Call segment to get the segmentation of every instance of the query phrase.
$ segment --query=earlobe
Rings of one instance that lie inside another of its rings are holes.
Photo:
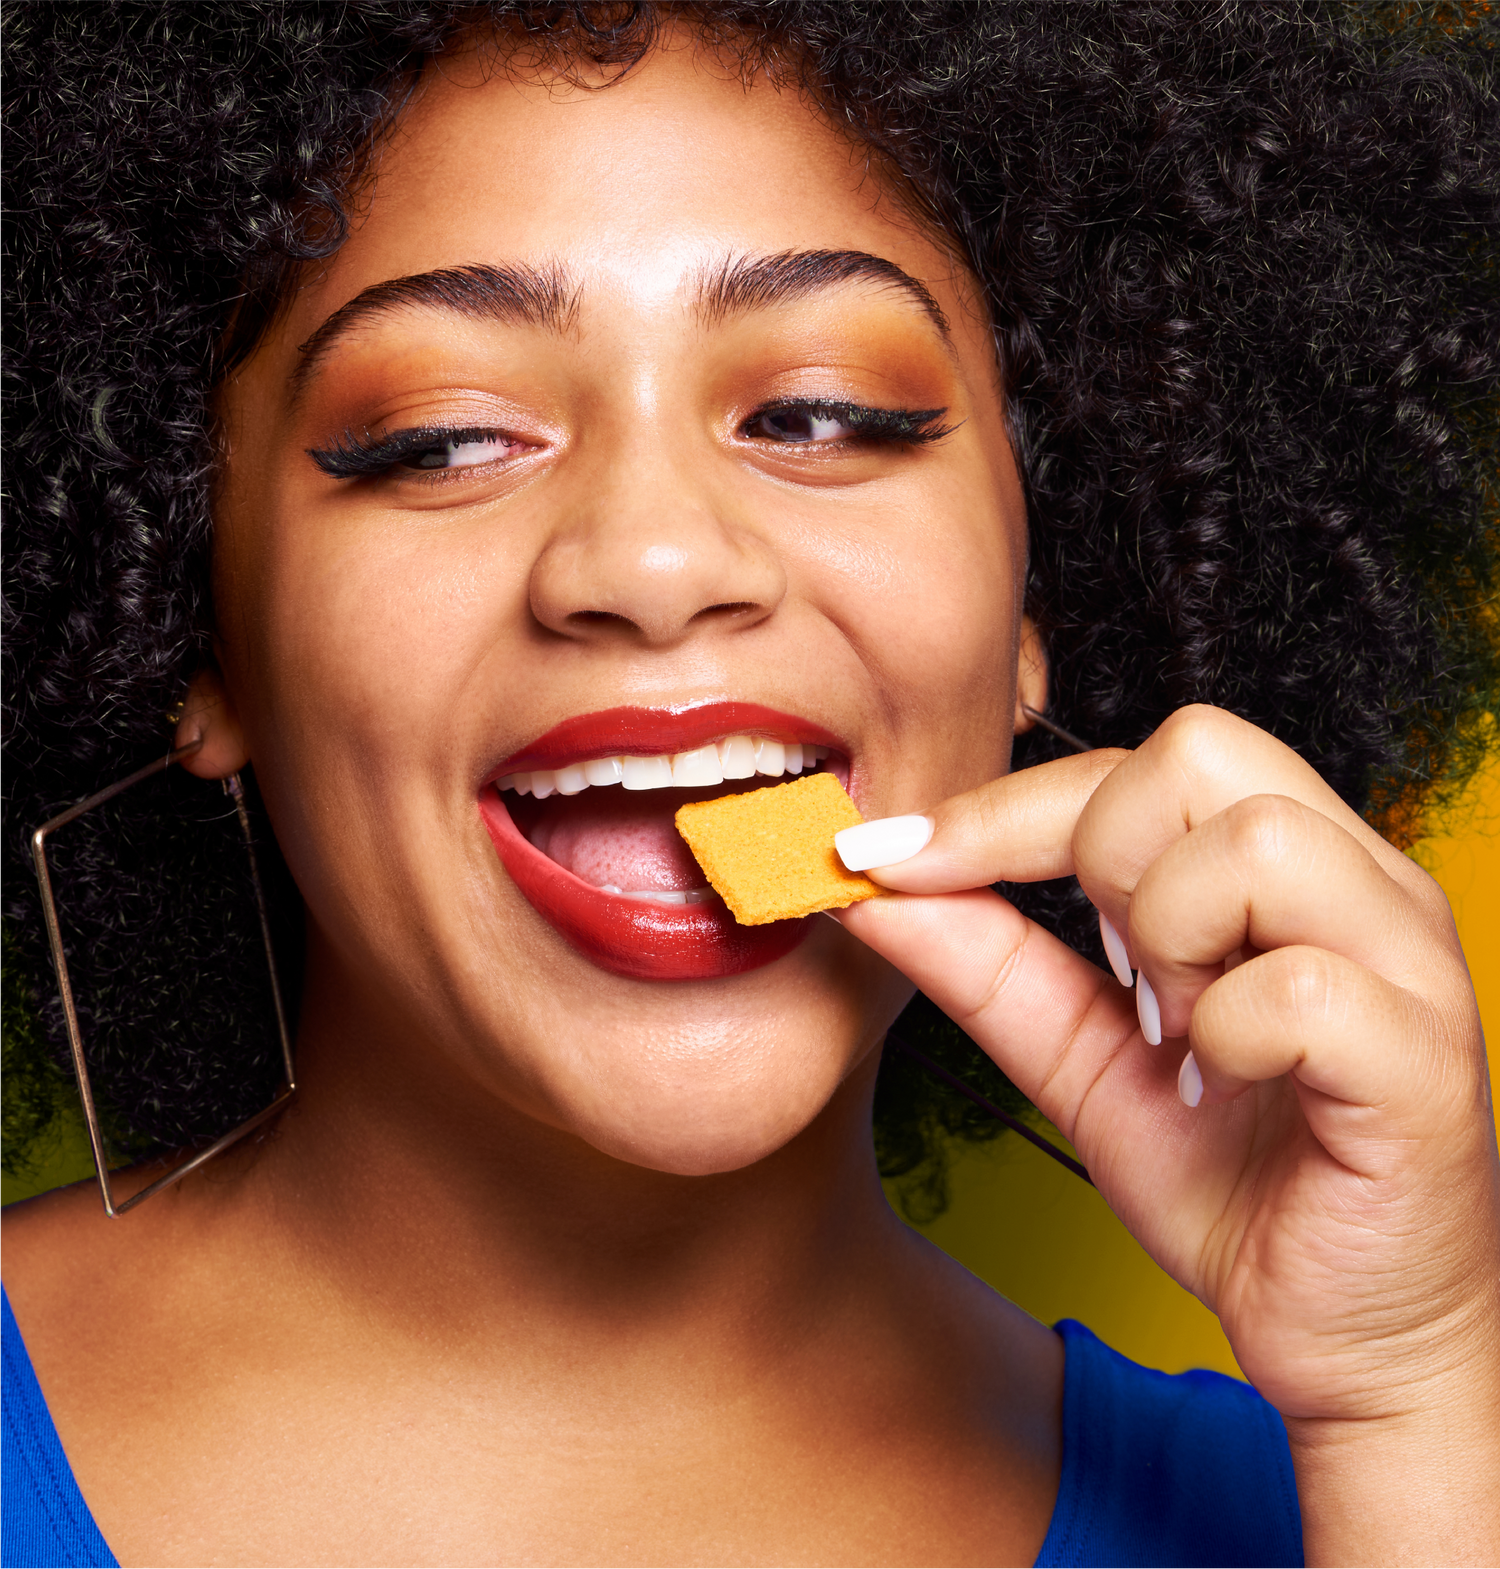
[[[180,766],[196,776],[209,779],[222,779],[241,770],[250,761],[244,733],[234,704],[217,669],[205,665],[192,679],[184,703],[183,714],[177,725],[174,744],[179,748],[201,739],[202,745],[196,753],[183,759]]]
[[[1035,721],[1026,712],[1044,713],[1048,704],[1049,672],[1046,650],[1040,633],[1030,617],[1024,616],[1022,622],[1022,632],[1019,646],[1014,733],[1018,735],[1033,729]]]

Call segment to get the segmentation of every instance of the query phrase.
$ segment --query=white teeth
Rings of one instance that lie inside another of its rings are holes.
[[[756,771],[754,742],[747,736],[732,736],[719,743],[718,750],[723,779],[737,779],[754,777]]]
[[[576,794],[589,787],[584,768],[580,763],[566,766],[555,771],[556,786],[558,793],[567,796]]]
[[[717,747],[710,745],[691,751],[678,754],[672,758],[672,784],[676,787],[710,786],[722,783],[724,778]]]
[[[756,738],[754,746],[756,769],[757,773],[769,776],[779,776],[785,772],[785,749],[780,742],[765,738]]]
[[[714,786],[726,780],[747,779],[759,775],[773,778],[807,771],[829,755],[829,748],[808,743],[782,743],[768,738],[739,735],[674,755],[642,756],[613,756],[569,764],[555,770],[536,770],[503,776],[496,781],[496,789],[545,799],[555,793],[568,797],[591,787],[620,783],[628,790]]]
[[[672,787],[672,758],[664,756],[646,757],[625,756],[622,760],[622,782],[626,791]]]
[[[614,884],[603,884],[599,890],[614,895],[634,899],[651,901],[671,905],[682,905],[702,903],[712,897],[712,889],[707,887],[681,891],[625,890]]]

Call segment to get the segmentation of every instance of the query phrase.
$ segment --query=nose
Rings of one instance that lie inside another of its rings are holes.
[[[589,499],[549,541],[534,564],[530,585],[531,612],[542,625],[573,640],[623,639],[638,645],[667,648],[710,626],[741,628],[764,622],[782,601],[788,588],[785,570],[770,542],[723,497],[718,501],[682,467],[621,456],[589,486]]]

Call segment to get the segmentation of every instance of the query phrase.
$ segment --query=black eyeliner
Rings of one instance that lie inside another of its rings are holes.
[[[945,407],[923,410],[877,408],[840,402],[793,400],[765,405],[746,420],[744,428],[769,415],[794,412],[839,420],[849,425],[855,436],[860,439],[895,441],[913,445],[936,442],[953,433],[957,426],[946,426],[941,423],[948,411]],[[805,445],[789,441],[786,445]]]
[[[307,450],[314,463],[325,473],[334,478],[370,477],[381,474],[397,464],[422,452],[447,446],[500,439],[503,433],[491,428],[473,428],[421,427],[398,431],[378,439],[365,432],[363,436],[348,428],[331,447]]]

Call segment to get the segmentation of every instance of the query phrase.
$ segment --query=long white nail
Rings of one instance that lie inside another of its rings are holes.
[[[1180,1099],[1188,1108],[1196,1108],[1200,1103],[1203,1093],[1203,1080],[1193,1053],[1190,1051],[1184,1058],[1179,1070],[1177,1087]]]
[[[1138,976],[1137,994],[1138,1016],[1143,1035],[1147,1043],[1154,1046],[1161,1044],[1162,1034],[1159,1002],[1143,970]]]
[[[1123,987],[1130,988],[1134,980],[1125,946],[1117,930],[1102,910],[1099,914],[1100,932],[1106,955],[1117,979]]]
[[[835,847],[845,867],[851,871],[863,871],[871,868],[897,864],[914,856],[930,842],[934,829],[933,819],[922,815],[906,815],[871,821],[845,829],[835,834]]]

